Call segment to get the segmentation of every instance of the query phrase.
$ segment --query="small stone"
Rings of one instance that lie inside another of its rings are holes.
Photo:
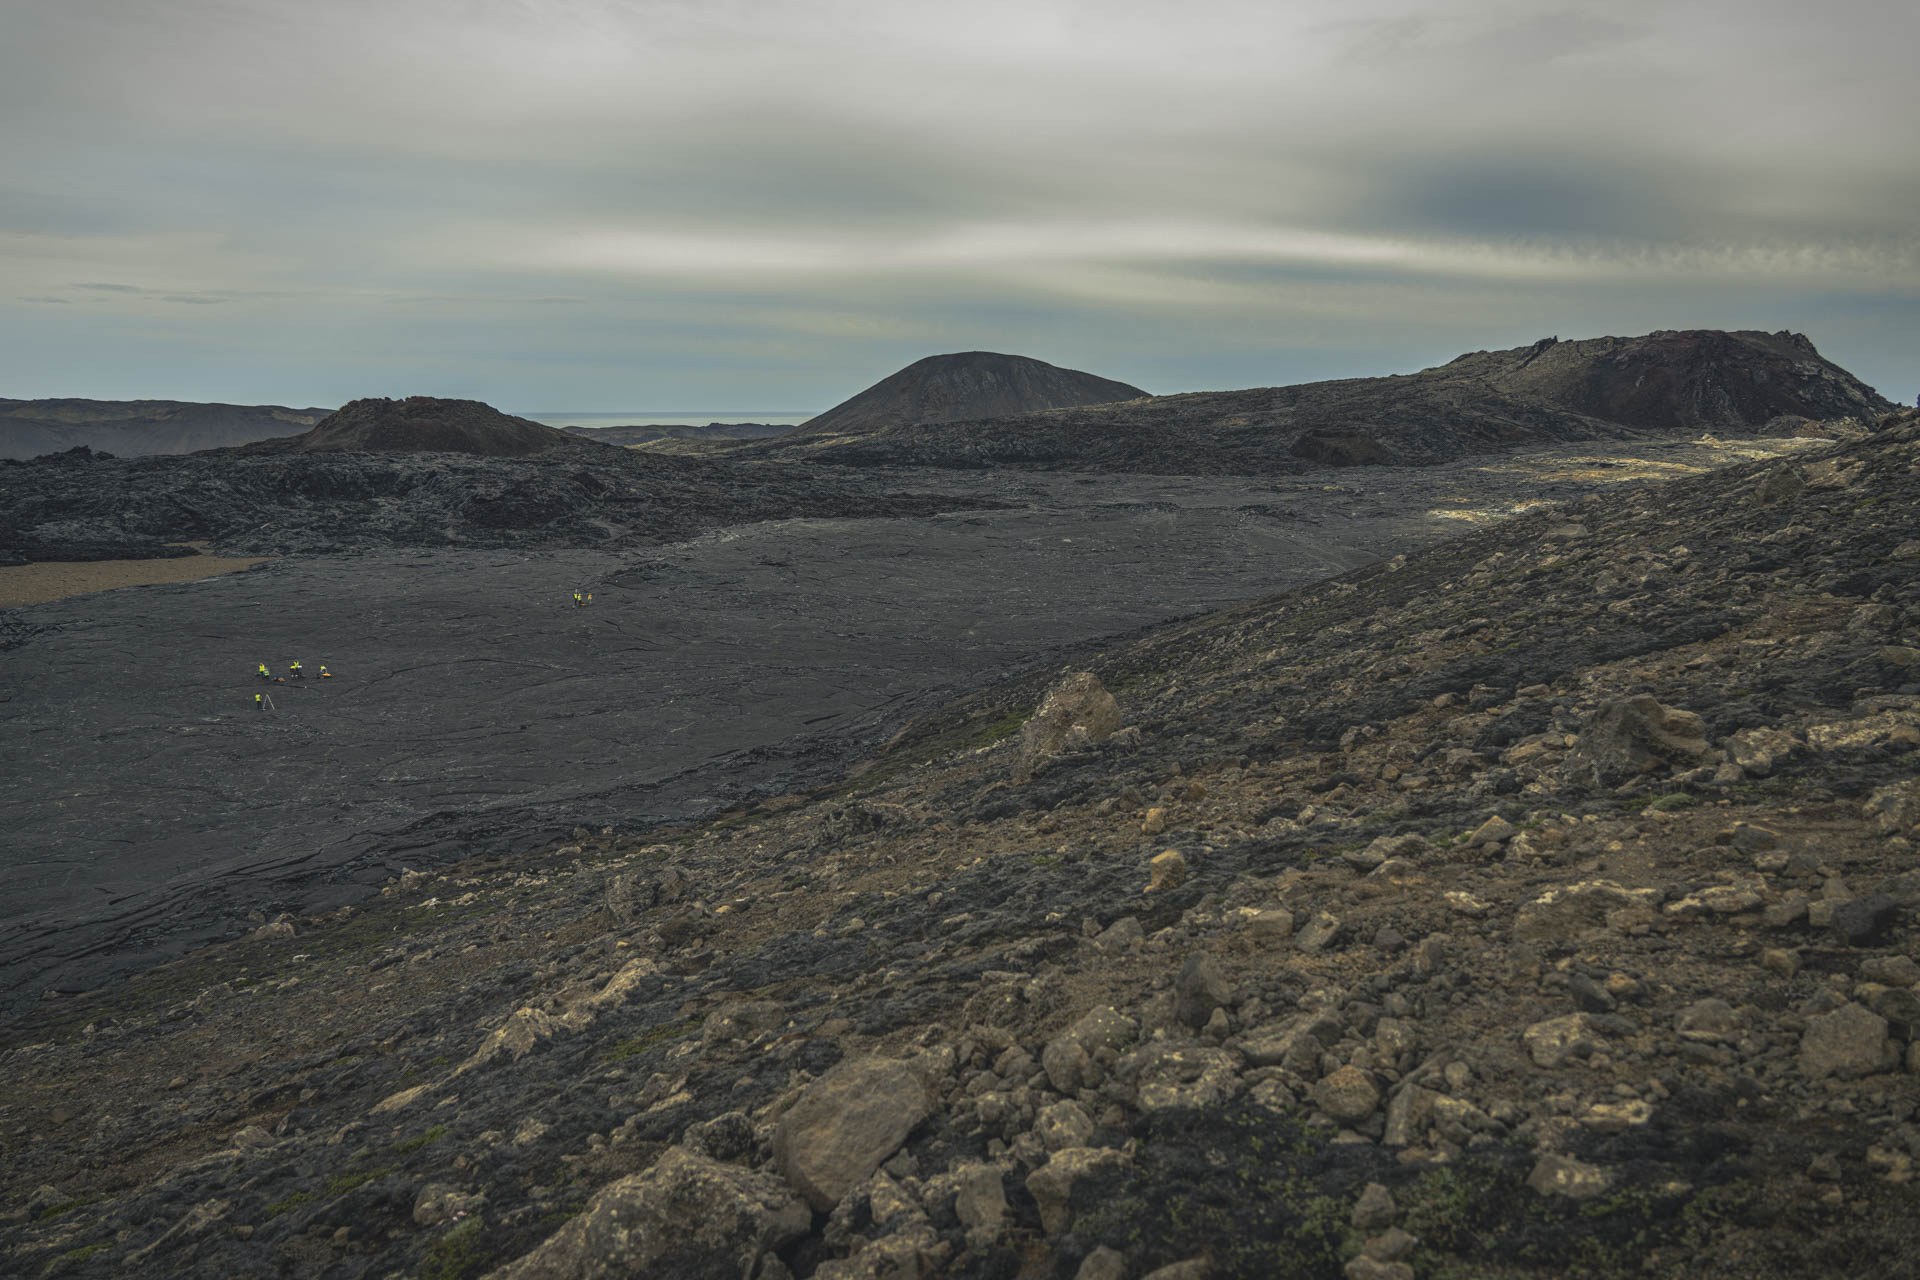
[[[1178,887],[1187,880],[1188,868],[1187,860],[1180,851],[1169,849],[1155,856],[1149,862],[1150,880],[1144,891],[1149,893],[1164,892]]]
[[[1717,1043],[1732,1039],[1737,1033],[1737,1020],[1734,1010],[1726,1001],[1716,998],[1709,998],[1695,1002],[1680,1013],[1676,1019],[1676,1030],[1683,1039],[1698,1042]]]
[[[1398,1207],[1389,1189],[1379,1183],[1370,1183],[1363,1191],[1356,1204],[1351,1220],[1355,1229],[1365,1233],[1377,1231],[1392,1225],[1398,1218]]]
[[[1475,848],[1504,843],[1516,834],[1516,827],[1496,813],[1484,821],[1467,839],[1467,846]]]
[[[737,1161],[752,1154],[755,1144],[754,1126],[743,1111],[735,1110],[718,1115],[710,1120],[690,1125],[682,1136],[682,1146],[718,1161]]]
[[[1581,1115],[1579,1122],[1583,1127],[1604,1134],[1616,1134],[1645,1125],[1651,1120],[1653,1113],[1652,1105],[1638,1098],[1616,1103],[1595,1103]]]
[[[1167,826],[1167,815],[1164,807],[1155,806],[1148,809],[1141,824],[1140,829],[1143,834],[1150,836],[1158,835],[1164,832]]]
[[[1071,1221],[1070,1199],[1074,1185],[1085,1177],[1126,1162],[1128,1158],[1124,1153],[1112,1149],[1080,1147],[1064,1149],[1053,1153],[1049,1162],[1029,1175],[1025,1184],[1035,1203],[1047,1234],[1057,1234],[1067,1229]]]
[[[1140,1280],[1204,1280],[1211,1272],[1211,1264],[1204,1255],[1163,1266],[1145,1274]]]
[[[1589,1199],[1604,1192],[1611,1183],[1611,1176],[1606,1170],[1560,1154],[1548,1154],[1541,1157],[1528,1179],[1528,1187],[1541,1196],[1560,1196],[1579,1201]]]
[[[1008,1210],[1001,1170],[996,1166],[985,1164],[967,1164],[958,1168],[954,1174],[957,1187],[955,1212],[964,1226],[970,1229],[994,1230],[1002,1225]]]
[[[1264,945],[1278,945],[1287,942],[1292,936],[1294,925],[1292,912],[1284,909],[1262,909],[1254,912],[1246,918],[1245,926],[1253,939]]]
[[[265,941],[289,939],[296,936],[296,929],[289,917],[283,916],[274,921],[258,927],[249,934],[249,940]]]
[[[1838,904],[1833,910],[1831,926],[1850,946],[1861,947],[1875,945],[1883,940],[1896,922],[1900,911],[1899,904],[1886,894],[1875,894]]]
[[[1212,955],[1203,952],[1188,956],[1176,980],[1177,1014],[1181,1022],[1195,1029],[1204,1026],[1212,1012],[1231,1000],[1232,989]]]
[[[1402,1084],[1387,1105],[1383,1142],[1391,1146],[1409,1146],[1420,1140],[1427,1128],[1438,1096],[1432,1091],[1417,1085]]]
[[[1800,1046],[1798,1058],[1801,1071],[1811,1079],[1821,1079],[1830,1075],[1845,1079],[1872,1074],[1890,1069],[1895,1064],[1894,1050],[1888,1038],[1888,1022],[1859,1004],[1849,1003],[1829,1013],[1810,1018]]]
[[[1908,1153],[1889,1146],[1874,1145],[1867,1148],[1866,1159],[1868,1166],[1880,1173],[1884,1180],[1894,1185],[1903,1185],[1911,1181],[1913,1160]]]
[[[1342,921],[1330,913],[1321,912],[1314,915],[1310,921],[1296,933],[1294,941],[1297,948],[1304,952],[1315,953],[1326,949],[1336,941],[1343,929]]]
[[[1363,1255],[1381,1262],[1391,1262],[1401,1260],[1417,1246],[1418,1238],[1398,1227],[1391,1227],[1365,1241],[1362,1247]]]
[[[1094,1134],[1096,1126],[1079,1103],[1071,1100],[1063,1100],[1043,1108],[1036,1119],[1034,1131],[1048,1152],[1086,1145]]]
[[[1315,1085],[1312,1092],[1316,1104],[1329,1116],[1340,1123],[1348,1125],[1358,1123],[1374,1113],[1380,1103],[1380,1093],[1368,1073],[1352,1065],[1346,1065],[1327,1075]]]
[[[1589,1016],[1585,1014],[1572,1014],[1536,1023],[1523,1032],[1523,1041],[1534,1064],[1547,1069],[1559,1067],[1574,1056],[1586,1054],[1604,1046],[1604,1042],[1593,1030]]]
[[[445,1184],[430,1183],[417,1195],[412,1215],[414,1223],[421,1227],[432,1227],[471,1213],[485,1204],[487,1198],[484,1193],[466,1193]]]
[[[1775,850],[1780,847],[1780,835],[1771,829],[1744,822],[1737,822],[1716,836],[1716,843],[1727,844],[1743,853],[1754,854]]]
[[[1869,958],[1863,962],[1861,968],[1862,976],[1868,980],[1895,987],[1908,988],[1920,985],[1920,965],[1904,954]]]
[[[1796,952],[1783,948],[1770,948],[1762,952],[1761,963],[1763,968],[1782,977],[1791,978],[1798,972],[1801,962]]]
[[[1362,1254],[1346,1263],[1343,1272],[1346,1280],[1415,1280],[1416,1274],[1410,1265],[1402,1261],[1383,1262]]]
[[[1074,1280],[1126,1280],[1126,1265],[1124,1257],[1112,1248],[1103,1245],[1096,1248],[1084,1258],[1080,1266],[1076,1271]]]
[[[1804,893],[1790,893],[1765,908],[1762,918],[1763,926],[1772,929],[1782,929],[1791,927],[1808,916],[1810,903]]]
[[[1585,974],[1576,972],[1569,977],[1567,985],[1568,992],[1583,1011],[1594,1013],[1609,1013],[1617,1006],[1617,998],[1602,985]]]

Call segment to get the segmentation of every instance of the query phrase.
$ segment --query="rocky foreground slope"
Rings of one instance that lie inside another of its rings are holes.
[[[220,550],[270,554],[310,554],[388,547],[594,546],[681,538],[706,528],[775,518],[921,514],[968,505],[964,500],[898,493],[886,478],[825,474],[797,467],[645,455],[602,445],[468,401],[416,398],[355,401],[298,436],[188,455],[131,459],[100,456],[85,447],[23,463],[0,463],[0,562],[116,559],[190,554],[180,543],[207,542]]]
[[[1179,474],[1289,473],[1324,466],[1424,464],[1524,445],[1687,431],[1788,434],[1796,420],[1871,419],[1894,408],[1871,388],[1822,357],[1806,337],[1791,333],[1664,331],[1645,336],[1561,342],[1554,338],[1506,351],[1469,353],[1439,367],[1404,376],[1329,381],[1286,387],[1149,397],[1131,402],[962,422],[908,425],[876,420],[850,424],[831,436],[813,430],[759,447],[764,454],[851,465],[1009,466]]]
[[[1297,592],[1085,652],[1079,674],[1036,673],[924,720],[847,782],[687,830],[581,831],[563,847],[402,878],[362,910],[264,923],[253,939],[44,1010],[8,1033],[2,1260],[18,1275],[1079,1277],[1894,1276],[1911,1274],[1920,1134],[1920,869],[1920,414],[1821,453],[1553,508]]]
[[[173,401],[102,401],[70,398],[22,400],[0,398],[0,458],[25,459],[82,446],[122,456],[183,453],[232,446],[302,431],[328,415],[328,409],[297,409],[274,405],[251,406]]]

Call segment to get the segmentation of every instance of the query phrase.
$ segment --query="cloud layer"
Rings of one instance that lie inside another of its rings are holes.
[[[14,356],[0,393],[336,402],[358,394],[461,393],[518,408],[820,408],[927,352],[980,347],[1019,351],[1165,391],[1408,369],[1478,346],[1679,326],[1796,328],[1891,396],[1920,391],[1910,360],[1920,301],[1920,96],[1911,67],[1920,21],[1907,7],[1843,0],[1818,9],[1763,0],[1618,4],[1333,2],[778,3],[621,0],[204,0],[20,2],[10,6],[0,60],[0,345]]]

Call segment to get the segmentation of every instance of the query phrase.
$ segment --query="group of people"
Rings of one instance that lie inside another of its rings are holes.
[[[290,680],[301,681],[307,677],[302,663],[296,660],[289,664],[286,676],[274,676],[266,663],[257,664],[256,672],[258,679],[264,682],[283,684]],[[270,697],[258,691],[254,696],[254,703],[257,710],[263,711],[272,705]],[[325,680],[334,678],[327,665],[321,664],[317,678]]]
[[[572,594],[573,602],[576,608],[588,607],[592,604],[593,597],[591,592],[583,593],[576,589]]]

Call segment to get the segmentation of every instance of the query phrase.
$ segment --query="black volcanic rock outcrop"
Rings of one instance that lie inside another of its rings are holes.
[[[24,459],[84,446],[122,456],[182,453],[233,446],[291,434],[313,426],[330,411],[323,408],[296,409],[277,405],[241,405],[160,400],[106,401],[71,398],[20,400],[0,398],[0,458]]]
[[[1130,385],[1020,356],[977,351],[922,358],[806,423],[799,434],[854,433],[893,426],[1001,418],[1045,410],[1133,400],[1149,394]]]
[[[1780,420],[1870,419],[1895,407],[1871,388],[1822,357],[1806,337],[1790,333],[1663,331],[1641,337],[1539,342],[1510,350],[1472,353],[1415,374],[1234,391],[1188,393],[964,423],[880,425],[823,439],[799,435],[752,448],[752,452],[852,465],[1001,466],[1186,474],[1283,473],[1321,466],[1425,464],[1517,446],[1684,431],[1756,435]]]
[[[612,545],[682,537],[716,526],[779,518],[921,514],[976,505],[971,499],[900,494],[884,479],[791,466],[648,455],[602,445],[498,412],[477,401],[358,400],[299,437],[186,455],[125,459],[79,451],[0,465],[0,562],[156,557],[182,554],[173,544],[206,540],[224,551],[299,554],[395,547],[538,547]]]
[[[578,447],[583,442],[566,432],[501,412],[480,401],[416,396],[403,399],[367,398],[350,402],[303,434],[254,446],[255,451],[410,453],[457,453],[491,457],[521,457]]]

